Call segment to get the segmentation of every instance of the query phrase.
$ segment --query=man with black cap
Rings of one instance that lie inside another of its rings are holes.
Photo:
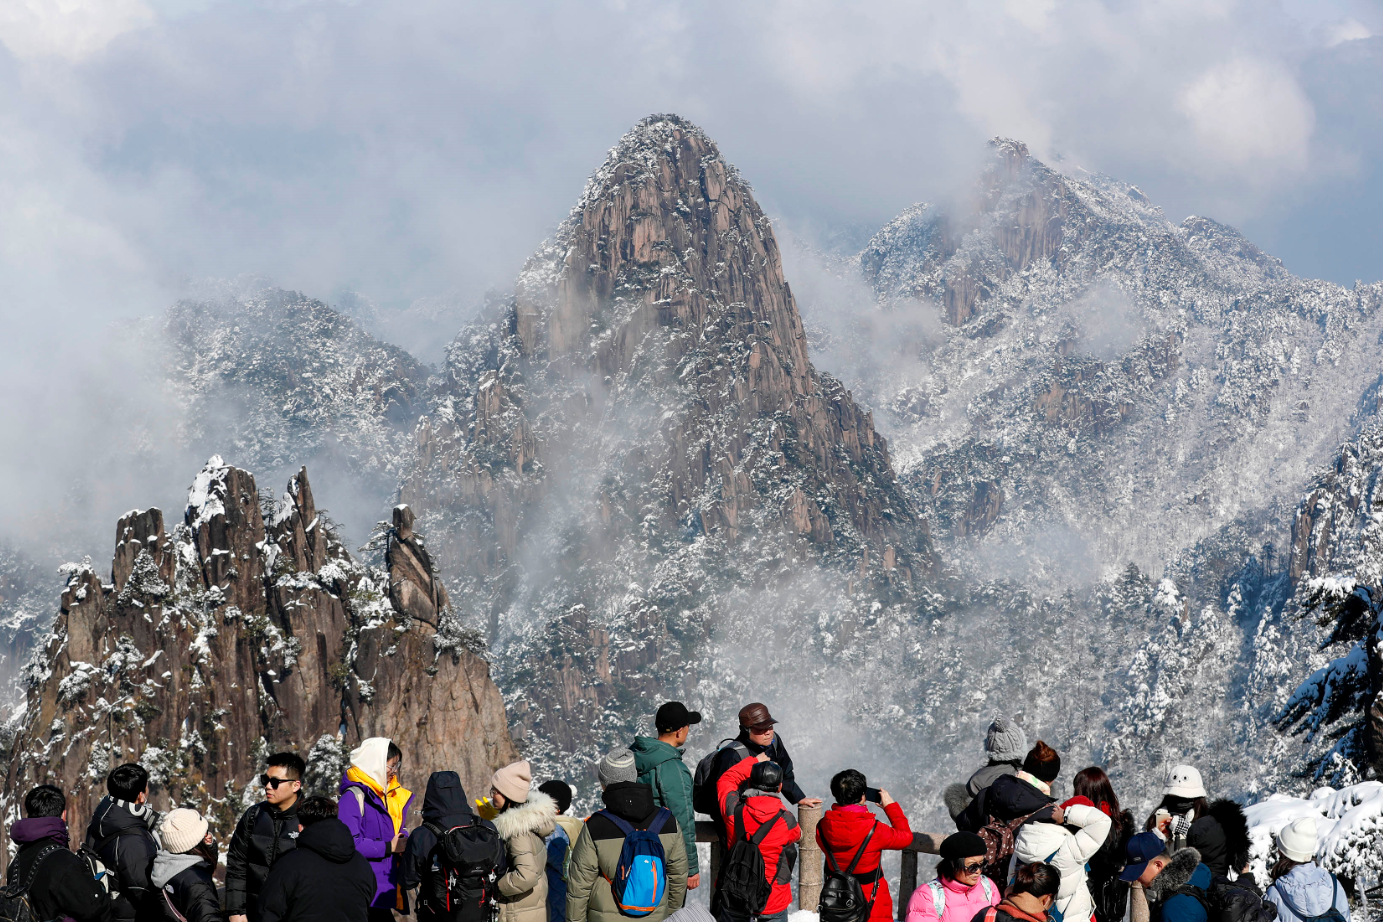
[[[637,736],[631,748],[635,757],[639,782],[650,786],[653,790],[655,803],[668,809],[675,817],[685,840],[689,866],[687,888],[694,889],[699,885],[699,870],[695,837],[695,811],[693,805],[693,777],[682,758],[691,726],[701,722],[702,714],[687,709],[683,703],[674,701],[663,704],[655,715],[656,738]]]
[[[809,798],[796,782],[793,762],[775,728],[776,721],[764,703],[755,702],[745,706],[738,712],[740,732],[732,745],[725,746],[721,751],[713,778],[717,779],[747,756],[765,755],[782,769],[782,795],[790,804],[818,806],[823,802],[818,798]]]

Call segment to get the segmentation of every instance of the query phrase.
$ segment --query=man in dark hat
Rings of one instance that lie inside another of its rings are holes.
[[[688,856],[688,889],[695,889],[699,884],[699,870],[695,837],[695,811],[693,805],[693,776],[682,759],[691,726],[701,722],[702,714],[688,710],[682,702],[665,702],[657,711],[654,722],[657,738],[637,736],[632,746],[639,782],[652,787],[655,803],[673,813],[684,837]]]
[[[820,798],[809,798],[795,781],[793,762],[775,728],[776,721],[765,704],[756,702],[744,706],[739,713],[740,732],[733,745],[725,746],[721,751],[714,777],[718,778],[747,756],[757,756],[762,753],[781,768],[783,773],[781,793],[789,803],[808,806],[819,806],[822,802]]]

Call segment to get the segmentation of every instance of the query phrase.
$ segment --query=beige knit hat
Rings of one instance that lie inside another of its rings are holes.
[[[496,771],[492,778],[491,786],[508,800],[518,803],[524,803],[529,795],[532,778],[531,767],[528,761],[518,761]]]
[[[208,832],[209,824],[195,809],[179,808],[171,811],[166,815],[160,827],[160,837],[165,849],[170,852],[179,854],[188,852],[202,842]]]

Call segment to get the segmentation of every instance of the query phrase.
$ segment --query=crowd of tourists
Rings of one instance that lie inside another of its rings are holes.
[[[399,782],[403,753],[390,739],[370,738],[352,751],[335,798],[303,792],[306,763],[293,752],[270,755],[258,780],[264,798],[241,814],[224,851],[224,888],[215,881],[221,850],[206,816],[185,807],[160,815],[148,804],[149,773],[133,762],[111,771],[78,850],[70,847],[65,794],[47,783],[28,791],[9,835],[16,849],[0,897],[0,919],[161,922],[381,922],[414,913],[420,922],[598,922],[706,915],[686,900],[689,890],[711,886],[710,911],[718,922],[786,922],[803,831],[794,807],[820,806],[796,781],[794,764],[767,706],[753,702],[739,711],[739,732],[691,768],[684,760],[687,738],[702,716],[670,701],[653,717],[656,733],[606,755],[594,766],[604,807],[584,820],[571,815],[573,788],[557,778],[536,785],[524,760],[494,771],[487,794],[471,800],[455,771],[432,772],[421,802],[421,825],[409,823],[416,796]],[[902,895],[910,922],[1350,922],[1347,886],[1316,863],[1316,827],[1308,817],[1277,832],[1270,887],[1261,892],[1248,872],[1249,836],[1243,813],[1231,800],[1210,800],[1198,770],[1186,764],[1171,770],[1160,805],[1141,825],[1122,807],[1106,771],[1094,765],[1073,774],[1070,799],[1052,796],[1062,770],[1061,755],[1041,739],[1030,747],[1021,727],[999,716],[986,736],[987,764],[944,794],[956,831],[940,841],[936,878]],[[844,769],[829,782],[833,804],[821,815],[814,834],[824,860],[819,922],[887,922],[895,917],[894,901],[882,869],[883,852],[913,848],[916,839],[901,805],[857,769]],[[721,842],[715,881],[697,859],[696,814],[709,816]]]

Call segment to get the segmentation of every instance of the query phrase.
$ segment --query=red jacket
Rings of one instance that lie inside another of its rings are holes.
[[[739,789],[748,779],[757,758],[747,757],[723,773],[717,784],[718,799],[727,832],[727,849],[733,846],[741,832],[752,837],[761,825],[781,813],[782,817],[766,835],[759,845],[765,867],[765,877],[774,884],[763,913],[767,915],[783,912],[790,907],[792,899],[791,877],[797,854],[797,843],[801,838],[801,829],[795,816],[776,797],[756,796],[744,798],[744,831],[735,828],[734,814],[742,798]]]
[[[830,853],[842,871],[846,870],[871,828],[877,826],[855,869],[855,874],[869,874],[879,868],[883,849],[900,850],[913,844],[913,832],[900,806],[894,803],[884,807],[889,823],[882,822],[864,805],[835,805],[824,814],[817,827],[817,841],[823,851]],[[886,878],[880,877],[878,884],[862,885],[865,898],[874,900],[870,922],[889,922],[894,916],[892,899]],[[874,898],[874,886],[880,886],[878,897]]]

